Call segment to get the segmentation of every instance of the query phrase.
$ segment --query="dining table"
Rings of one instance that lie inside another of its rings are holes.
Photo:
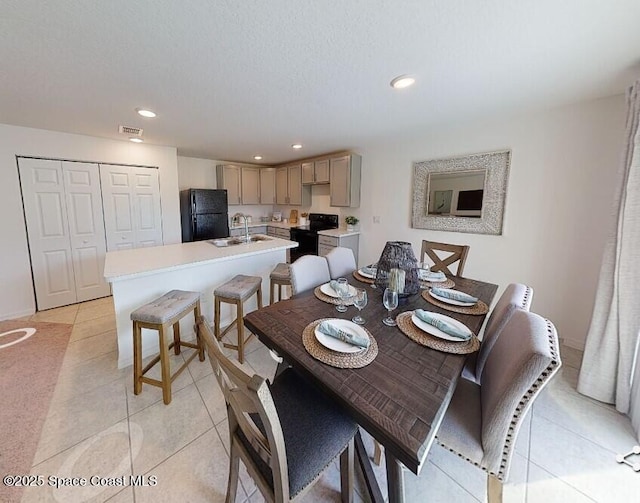
[[[363,326],[376,341],[378,352],[373,361],[360,368],[338,368],[322,362],[312,356],[303,345],[303,332],[308,325],[320,319],[351,319],[358,311],[352,306],[344,313],[337,312],[335,305],[322,300],[311,290],[251,312],[244,317],[244,325],[258,337],[260,341],[283,358],[287,365],[312,382],[330,398],[343,406],[360,426],[384,446],[389,503],[404,502],[403,466],[419,476],[460,377],[467,355],[449,353],[423,346],[406,336],[398,327],[388,326],[382,322],[389,312],[383,305],[383,291],[350,276],[349,284],[367,290],[368,302],[361,314],[365,321]],[[430,303],[419,293],[401,298],[392,316],[418,309],[444,314],[464,324],[475,334],[480,333],[486,314],[461,314]],[[495,284],[451,275],[456,290],[470,294],[490,306],[498,288]],[[355,441],[358,458],[372,502],[385,500],[377,483],[360,434]]]

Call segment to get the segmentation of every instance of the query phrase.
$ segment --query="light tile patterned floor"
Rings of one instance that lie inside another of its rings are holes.
[[[168,407],[162,403],[160,389],[145,384],[141,395],[133,396],[131,368],[118,370],[114,315],[111,298],[107,298],[35,314],[32,320],[74,323],[74,328],[31,472],[38,475],[102,477],[106,483],[121,476],[138,475],[156,476],[158,485],[142,487],[96,486],[81,488],[32,488],[25,491],[23,501],[82,502],[221,502],[225,498],[228,456],[228,438],[225,406],[208,361],[201,363],[196,358],[173,384],[173,401]],[[614,461],[616,454],[628,452],[637,443],[627,418],[610,407],[580,395],[575,391],[581,354],[570,348],[562,348],[565,367],[536,402],[520,434],[512,467],[511,480],[505,487],[505,502],[634,502],[640,493],[640,475]],[[439,446],[434,446],[420,477],[405,471],[408,502],[481,502],[485,500],[485,474]],[[308,502],[340,502],[338,466],[335,462],[304,500]],[[245,368],[270,378],[276,366],[265,347],[255,340],[249,344]],[[265,501],[243,469],[236,501],[253,503]],[[355,502],[366,501],[360,483],[356,488]],[[385,492],[384,468],[377,467],[376,473]],[[173,356],[172,365],[179,365],[184,356]],[[365,435],[365,444],[372,451],[371,439]]]

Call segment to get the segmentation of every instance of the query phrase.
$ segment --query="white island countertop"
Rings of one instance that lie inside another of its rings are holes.
[[[168,245],[107,252],[105,261],[104,276],[108,282],[115,282],[121,280],[150,275],[159,272],[169,271],[216,262],[222,262],[245,256],[256,255],[284,249],[297,247],[299,243],[269,236],[267,240],[224,247],[218,247],[207,241],[172,244]]]

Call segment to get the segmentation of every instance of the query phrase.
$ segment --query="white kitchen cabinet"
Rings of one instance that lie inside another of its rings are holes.
[[[361,156],[355,154],[351,154],[329,159],[330,173],[330,206],[343,207],[359,207],[360,203],[361,160]]]
[[[301,164],[280,167],[276,169],[276,203],[280,205],[299,205],[309,206],[311,202],[311,193],[309,187],[303,187],[302,182],[302,169]]]
[[[290,230],[285,228],[278,227],[272,226],[268,226],[267,229],[267,235],[279,238],[284,239],[290,240]]]
[[[320,160],[304,162],[301,164],[302,170],[302,184],[306,185],[317,184],[324,184],[329,183],[330,179],[329,158]]]
[[[223,165],[218,165],[216,168],[217,182],[217,188],[227,190],[227,195],[228,205],[237,205],[242,204],[241,169],[240,165],[228,164]]]
[[[261,195],[260,190],[260,168],[248,167],[243,166],[241,169],[241,196],[242,204],[248,205],[249,204],[253,205],[260,204]]]
[[[328,236],[320,234],[318,236],[318,255],[324,256],[336,247],[342,247],[349,248],[353,251],[356,262],[358,262],[359,242],[359,235],[333,236]]]
[[[269,205],[276,204],[276,168],[260,168],[260,204]]]

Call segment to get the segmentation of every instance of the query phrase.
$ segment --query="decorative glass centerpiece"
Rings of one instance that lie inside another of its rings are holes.
[[[407,297],[417,293],[420,288],[418,277],[417,261],[410,243],[398,241],[388,241],[377,263],[377,269],[375,285],[383,291],[386,287],[397,292],[399,297]]]

